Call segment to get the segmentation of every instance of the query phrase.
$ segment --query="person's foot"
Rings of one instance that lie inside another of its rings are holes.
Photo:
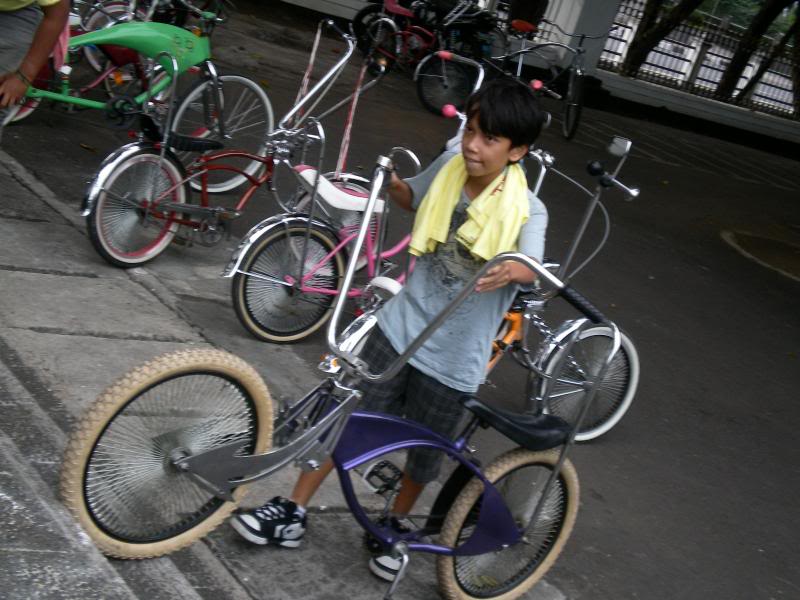
[[[251,543],[262,545],[270,544],[293,548],[299,546],[304,535],[306,526],[306,514],[304,509],[288,499],[276,496],[261,507],[252,510],[236,512],[230,522],[234,530]]]
[[[372,573],[383,580],[390,582],[394,581],[401,566],[401,560],[387,553],[382,554],[372,557],[369,562],[369,568]]]
[[[371,535],[367,533],[364,540],[366,546],[374,555],[369,562],[369,568],[372,573],[378,577],[387,581],[392,582],[396,577],[401,565],[401,560],[395,557],[383,547],[379,541]],[[412,530],[395,517],[383,517],[376,523],[384,527],[388,525],[393,531],[399,534],[407,533]]]

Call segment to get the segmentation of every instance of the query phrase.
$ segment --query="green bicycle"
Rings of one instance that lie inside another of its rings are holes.
[[[161,142],[160,128],[166,128],[164,116],[170,113],[167,98],[173,98],[178,76],[188,72],[199,72],[200,79],[177,104],[169,130],[185,137],[214,141],[263,157],[266,152],[266,137],[275,123],[270,100],[260,85],[244,76],[228,74],[220,75],[211,59],[210,34],[214,26],[227,20],[217,13],[199,10],[188,3],[183,4],[201,20],[196,33],[167,23],[145,22],[126,22],[73,37],[69,45],[70,51],[93,45],[109,58],[108,72],[98,74],[98,80],[109,78],[115,69],[133,65],[142,90],[136,95],[113,95],[106,102],[84,97],[70,86],[70,67],[62,68],[56,82],[48,88],[31,86],[26,97],[35,100],[49,100],[80,108],[102,110],[111,121],[121,127],[130,126],[138,116],[145,115],[143,133]],[[238,166],[241,172],[215,173],[209,182],[208,191],[218,193],[233,189],[263,168],[261,163],[243,158]],[[194,149],[172,148],[182,160],[187,159]]]

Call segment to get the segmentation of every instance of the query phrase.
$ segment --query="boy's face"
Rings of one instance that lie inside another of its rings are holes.
[[[463,134],[462,145],[462,151],[468,175],[472,178],[486,179],[487,184],[501,173],[509,162],[515,162],[524,157],[528,150],[527,146],[512,147],[510,138],[495,136],[482,131],[479,124],[478,114],[468,121]]]

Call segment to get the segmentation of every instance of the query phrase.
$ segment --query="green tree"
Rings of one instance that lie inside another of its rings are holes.
[[[725,70],[715,93],[716,98],[723,101],[730,101],[742,73],[752,55],[757,49],[769,27],[782,12],[796,2],[796,0],[764,0],[758,12],[753,18],[738,44],[737,48]]]
[[[750,93],[755,87],[772,64],[785,50],[790,39],[794,37],[796,46],[798,39],[798,31],[800,28],[800,19],[795,18],[791,25],[783,34],[777,44],[775,44],[769,56],[762,61],[756,73],[750,78],[745,86],[736,97],[736,102],[741,103],[748,98]],[[800,100],[800,87],[798,84],[797,70],[795,67],[793,75],[793,83],[795,91],[795,112]],[[798,5],[798,11],[800,11],[800,5]]]
[[[621,70],[623,75],[634,76],[655,46],[663,39],[676,27],[684,21],[702,4],[704,0],[680,0],[670,8],[666,8],[667,0],[647,0],[639,26],[627,52]]]
[[[798,3],[795,13],[792,68],[792,76],[794,92],[794,116],[800,119],[800,26],[797,25],[800,23],[800,3]]]
[[[757,12],[760,4],[759,0],[704,0],[699,9],[699,10],[720,18],[728,18],[731,23],[742,26],[746,26]]]

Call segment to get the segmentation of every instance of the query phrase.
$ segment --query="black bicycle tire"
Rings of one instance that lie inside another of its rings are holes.
[[[382,13],[383,8],[381,3],[369,3],[357,12],[351,21],[354,35],[355,35],[357,48],[363,53],[367,52],[369,46],[368,39],[366,35],[367,29],[374,19],[369,19],[370,14],[378,18],[386,15]]]
[[[328,297],[328,305],[315,320],[296,329],[279,331],[257,316],[248,299],[247,283],[248,279],[246,272],[237,272],[233,279],[231,291],[233,305],[237,317],[246,330],[258,339],[275,343],[292,343],[305,338],[320,328],[331,315],[334,301],[333,295]],[[257,240],[248,250],[241,262],[241,268],[246,271],[271,244],[280,240],[281,235],[305,235],[305,226],[296,224],[265,235],[263,239]],[[339,242],[328,230],[311,225],[311,238],[331,252]],[[331,263],[337,283],[337,289],[341,290],[345,264],[341,253],[336,253],[332,259]]]
[[[582,112],[583,100],[584,76],[571,69],[568,77],[567,88],[564,95],[563,105],[562,133],[565,139],[570,140],[576,135]]]
[[[436,115],[441,115],[443,106],[447,104],[452,104],[459,110],[463,109],[473,85],[472,80],[464,67],[458,64],[433,57],[424,64],[417,74],[417,94],[420,101],[427,110]],[[440,97],[439,102],[435,103],[432,98],[437,90],[441,89],[437,80],[443,77],[434,74],[433,70],[440,66],[453,73],[461,73],[469,84],[465,91],[463,88],[451,95],[445,94],[445,97]]]

